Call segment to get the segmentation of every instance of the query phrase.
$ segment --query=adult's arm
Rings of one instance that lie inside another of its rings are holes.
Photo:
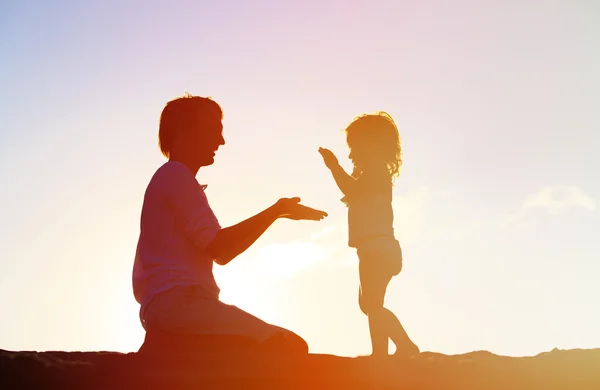
[[[216,263],[223,265],[228,263],[246,250],[272,225],[274,221],[280,217],[277,207],[274,205],[269,207],[257,214],[243,221],[231,226],[219,230],[215,236],[206,248],[206,252],[212,256]]]
[[[185,165],[177,163],[168,166],[168,171],[162,171],[163,176],[158,178],[158,183],[166,194],[165,202],[173,214],[176,223],[199,250],[204,250],[207,246],[214,238],[221,227],[209,204],[205,194],[204,189],[197,181],[193,174]]]
[[[217,263],[221,265],[225,265],[247,249],[271,226],[273,222],[279,218],[284,218],[296,220],[312,220],[317,221],[323,219],[328,213],[299,204],[300,198],[283,198],[271,206],[259,213],[235,225],[220,230],[215,237],[207,247],[207,253],[211,254]]]
[[[168,182],[169,199],[176,218],[196,247],[210,255],[218,264],[225,265],[247,249],[280,217],[299,220],[319,220],[326,216],[325,212],[313,209],[300,204],[300,198],[284,198],[257,214],[235,225],[225,228],[221,228],[209,204],[203,190],[189,170],[182,166],[175,166]]]

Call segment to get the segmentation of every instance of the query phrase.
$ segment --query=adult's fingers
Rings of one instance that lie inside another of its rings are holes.
[[[299,204],[294,209],[292,213],[291,213],[293,218],[297,219],[320,220],[327,216],[327,213],[323,211],[315,209]]]
[[[282,206],[287,207],[293,206],[299,203],[302,200],[298,197],[295,197],[291,198],[281,198],[279,201],[279,202]]]

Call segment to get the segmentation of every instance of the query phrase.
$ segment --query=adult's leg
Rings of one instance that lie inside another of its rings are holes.
[[[278,328],[282,330],[259,344],[258,348],[263,351],[296,354],[307,354],[309,350],[308,345],[305,340],[293,332],[282,328]]]
[[[157,296],[156,302],[151,303],[147,310],[147,325],[180,336],[196,336],[201,335],[206,341],[205,345],[224,345],[228,349],[233,348],[271,350],[277,349],[298,352],[308,352],[308,347],[301,337],[290,331],[267,323],[235,306],[226,304],[215,298],[203,298],[201,288],[190,286],[174,288],[170,291]]]

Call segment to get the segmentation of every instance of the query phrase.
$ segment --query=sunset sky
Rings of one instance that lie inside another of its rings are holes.
[[[600,71],[600,7],[595,0],[553,1],[270,1],[23,1],[0,2],[0,339],[0,350],[88,350],[137,351],[144,337],[132,291],[131,276],[144,190],[155,170],[165,161],[157,146],[158,119],[165,102],[186,92],[215,98],[223,107],[225,144],[217,153],[214,165],[200,170],[198,177],[222,226],[228,226],[257,213],[281,197],[300,196],[305,204],[328,211],[329,217],[320,222],[279,221],[249,250],[226,267],[214,266],[222,300],[304,336],[312,352],[351,356],[371,353],[367,320],[358,308],[357,258],[347,244],[346,207],[317,150],[319,146],[331,148],[349,171],[343,128],[359,113],[386,110],[396,119],[403,141],[404,166],[394,189],[395,227],[404,252],[404,270],[390,284],[386,301],[422,350],[451,354],[480,350],[515,356],[530,355],[556,348],[600,348],[600,209]]]

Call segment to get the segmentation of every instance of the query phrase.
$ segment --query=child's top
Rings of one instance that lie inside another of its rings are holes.
[[[342,200],[348,207],[348,229],[349,235],[348,246],[356,248],[367,239],[379,237],[388,237],[394,239],[392,197],[392,181],[386,166],[379,169],[376,168],[364,171],[359,177],[350,193],[347,193]]]
[[[179,162],[169,161],[157,170],[146,189],[141,216],[141,228],[133,270],[133,288],[136,301],[141,304],[140,317],[143,323],[145,309],[155,295],[176,286],[200,285],[215,298],[219,296],[219,289],[212,274],[213,260],[204,250],[220,229],[218,221],[210,207],[204,192],[206,186],[200,185],[188,167]]]

